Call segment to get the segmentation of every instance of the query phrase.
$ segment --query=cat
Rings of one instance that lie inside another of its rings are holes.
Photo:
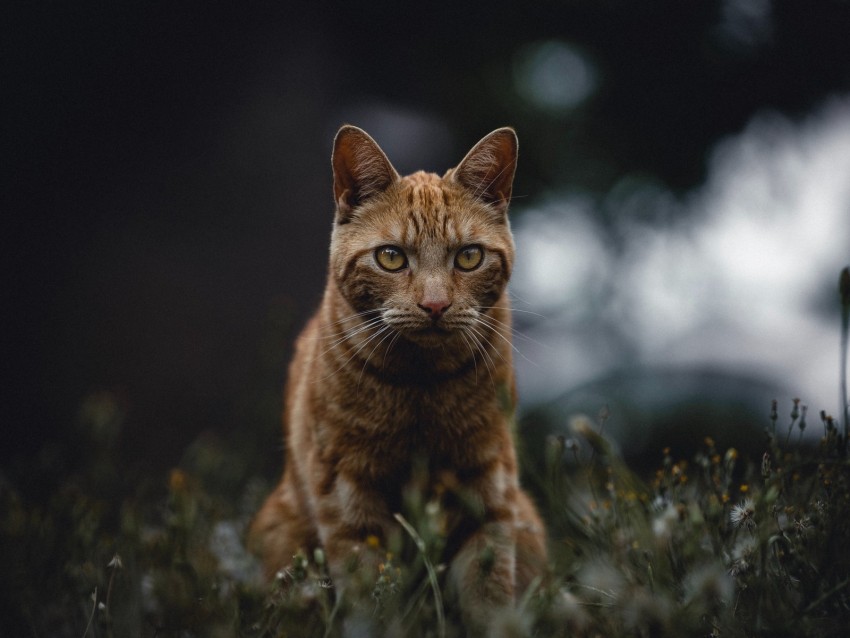
[[[333,190],[336,206],[330,248],[329,273],[321,305],[298,338],[286,386],[284,416],[285,455],[283,479],[255,517],[248,535],[269,580],[299,552],[323,549],[337,595],[344,595],[351,558],[357,550],[363,569],[375,569],[380,558],[365,540],[386,540],[399,526],[393,515],[401,510],[405,486],[411,484],[416,463],[428,467],[426,492],[439,493],[454,516],[446,581],[470,634],[487,634],[495,609],[510,606],[546,568],[546,536],[543,523],[529,496],[519,487],[517,461],[511,426],[516,394],[512,364],[511,317],[506,287],[514,261],[514,246],[507,215],[517,159],[518,140],[512,128],[499,128],[479,141],[459,164],[441,176],[420,171],[401,178],[377,143],[365,131],[347,124],[336,135],[332,154]]]

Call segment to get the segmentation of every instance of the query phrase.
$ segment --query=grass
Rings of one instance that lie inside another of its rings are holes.
[[[503,636],[844,636],[850,621],[850,461],[847,454],[847,415],[812,414],[797,400],[765,406],[765,440],[762,458],[742,459],[735,449],[719,449],[709,436],[693,458],[676,458],[670,450],[658,450],[657,473],[640,477],[627,467],[603,432],[604,418],[573,417],[570,437],[551,437],[546,444],[546,467],[526,477],[547,516],[552,548],[552,569],[511,609],[497,612]],[[445,525],[439,506],[412,490],[398,519],[402,531],[384,547],[367,538],[385,556],[377,579],[359,578],[355,560],[352,565],[356,594],[345,600],[336,599],[322,552],[297,556],[269,587],[260,583],[256,561],[243,549],[244,529],[271,484],[254,474],[238,448],[207,436],[195,443],[180,468],[154,478],[129,475],[114,459],[113,449],[121,428],[121,415],[108,393],[91,396],[83,406],[85,460],[68,473],[49,447],[32,465],[30,478],[50,486],[37,499],[0,473],[0,539],[4,566],[0,583],[0,636],[67,636],[71,637],[156,636],[332,637],[355,632],[362,618],[381,636],[461,636],[456,611],[443,593]],[[842,354],[846,358],[850,273],[842,272]],[[817,428],[817,445],[800,445],[802,434]]]

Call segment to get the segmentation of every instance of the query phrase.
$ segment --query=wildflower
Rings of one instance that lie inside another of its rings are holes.
[[[705,565],[691,571],[686,577],[684,585],[688,603],[701,603],[701,608],[705,610],[711,609],[730,600],[734,594],[734,583],[728,575],[724,573],[719,565]]]
[[[380,545],[380,539],[375,535],[371,534],[366,537],[366,544],[373,549],[377,549]]]
[[[122,569],[123,565],[122,561],[119,555],[116,553],[106,566],[117,569]]]
[[[742,527],[748,531],[753,532],[757,525],[754,518],[755,511],[752,499],[746,498],[741,504],[733,506],[729,514],[730,521],[735,528]]]
[[[748,571],[750,567],[750,563],[748,561],[745,557],[742,557],[734,560],[729,569],[729,573],[734,577],[736,577]]]
[[[572,418],[569,424],[571,429],[574,433],[588,442],[595,453],[604,455],[608,455],[610,451],[610,446],[604,437],[595,431],[593,424],[587,416],[579,415]]]
[[[676,507],[670,504],[657,516],[653,519],[652,526],[653,533],[659,541],[666,542],[672,538],[675,527],[680,519],[679,512]]]
[[[729,569],[730,576],[736,577],[749,571],[753,565],[753,561],[756,556],[757,544],[754,540],[750,539],[737,544],[732,550],[732,556],[727,558],[731,563]]]
[[[187,474],[179,468],[173,468],[169,475],[169,487],[172,492],[180,493],[187,489],[188,479]]]
[[[795,518],[794,525],[795,532],[800,536],[805,536],[812,527],[812,523],[810,517],[805,516],[801,518]]]

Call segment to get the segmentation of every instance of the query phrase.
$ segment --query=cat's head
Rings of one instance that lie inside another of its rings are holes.
[[[512,128],[497,129],[478,142],[460,163],[441,177],[421,171],[401,178],[378,145],[363,129],[344,125],[337,134],[332,157],[336,210],[330,257],[331,277],[348,303],[367,318],[376,318],[414,342],[433,347],[461,334],[472,341],[495,306],[506,306],[502,297],[512,269],[514,248],[507,215],[517,158],[517,138]]]

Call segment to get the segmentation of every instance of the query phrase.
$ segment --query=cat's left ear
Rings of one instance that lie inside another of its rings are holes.
[[[353,209],[375,195],[384,191],[399,179],[399,175],[377,143],[363,129],[350,125],[345,125],[338,132],[335,139],[332,158],[334,195],[337,206],[337,219],[341,224],[350,220]]]
[[[512,128],[504,127],[492,132],[479,141],[453,171],[453,178],[469,190],[478,198],[491,205],[502,213],[506,212],[511,196],[512,186],[516,168],[518,144],[516,133]]]

